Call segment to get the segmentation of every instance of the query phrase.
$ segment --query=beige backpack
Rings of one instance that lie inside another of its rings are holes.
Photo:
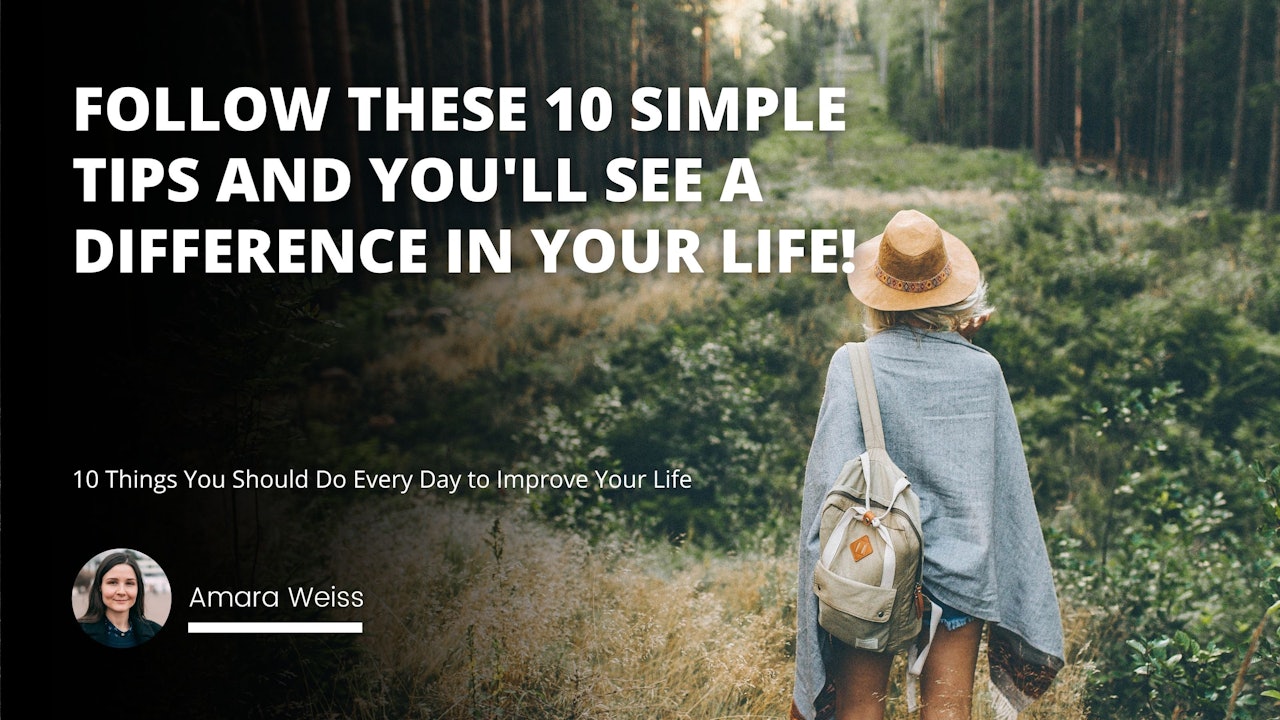
[[[921,584],[923,549],[919,500],[904,473],[892,461],[886,451],[869,353],[864,343],[848,343],[867,451],[845,464],[820,509],[820,544],[822,551],[814,573],[814,588],[819,600],[819,625],[849,646],[876,652],[894,653],[908,649],[921,633],[921,619],[926,603]]]

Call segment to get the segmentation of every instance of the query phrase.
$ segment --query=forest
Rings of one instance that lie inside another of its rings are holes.
[[[865,15],[889,92],[891,112],[920,138],[967,145],[1027,148],[1040,164],[1056,158],[1068,160],[1078,172],[1104,173],[1121,185],[1138,184],[1178,197],[1215,191],[1224,203],[1276,210],[1280,109],[1274,88],[1280,73],[1280,34],[1274,2],[1129,1],[1105,2],[1034,0],[1018,3],[960,1],[933,6],[887,2],[869,7]]]
[[[247,86],[438,88],[520,88],[531,99],[596,90],[622,115],[639,88],[720,91],[728,87],[799,88],[815,82],[819,54],[836,39],[873,56],[891,117],[921,141],[1027,150],[1039,165],[1066,161],[1078,173],[1109,178],[1118,186],[1163,193],[1178,201],[1211,194],[1232,207],[1275,210],[1280,179],[1280,66],[1276,7],[1262,0],[968,1],[738,0],[547,0],[296,2],[211,3],[198,10],[161,7],[139,18],[136,36],[165,40],[123,45],[115,58],[83,68],[83,82],[113,83],[121,74],[161,85],[225,88]],[[559,130],[550,112],[530,112],[527,131],[441,132],[359,131],[353,102],[319,133],[248,132],[236,142],[212,138],[206,154],[255,153],[260,156],[334,155],[357,167],[367,157],[436,158],[456,165],[462,157],[534,157],[547,179],[562,172],[555,159],[570,158],[574,184],[593,195],[604,184],[603,166],[614,157],[701,157],[710,166],[741,153],[760,132],[638,132],[622,121],[592,132]],[[368,173],[358,173],[344,202],[291,208],[357,228],[406,224],[433,230],[477,224],[498,228],[563,208],[565,203],[521,201],[513,182],[491,201],[477,204],[458,197],[431,203],[381,201]],[[156,147],[157,138],[144,133],[129,139]]]
[[[77,85],[259,87],[525,88],[531,104],[562,89],[625,109],[638,89],[794,89],[803,115],[817,116],[820,88],[846,88],[844,131],[787,131],[774,116],[755,131],[630,130],[621,120],[564,132],[542,111],[520,132],[358,131],[352,103],[317,132],[190,136],[94,130],[69,134],[68,155],[333,158],[364,168],[369,158],[523,158],[554,186],[562,173],[593,202],[521,201],[512,177],[490,201],[382,199],[372,172],[354,173],[351,192],[334,203],[112,203],[65,214],[82,225],[252,227],[422,228],[440,244],[451,228],[511,229],[516,249],[510,273],[447,274],[438,258],[425,274],[84,277],[71,330],[103,349],[92,367],[64,379],[65,397],[96,397],[101,407],[81,406],[65,432],[87,439],[68,454],[217,469],[310,467],[349,471],[686,473],[692,481],[661,492],[589,488],[552,492],[490,487],[392,497],[356,492],[229,491],[217,506],[171,509],[172,496],[147,500],[210,559],[208,571],[258,584],[320,579],[363,588],[370,606],[360,638],[219,646],[163,672],[200,675],[234,662],[242,690],[190,696],[191,717],[654,718],[785,717],[794,665],[796,535],[804,465],[831,350],[865,333],[843,277],[810,273],[542,272],[532,230],[690,228],[708,237],[725,230],[853,228],[869,238],[901,207],[919,207],[975,248],[998,310],[976,340],[1000,360],[1014,401],[1068,632],[1067,667],[1027,718],[1270,719],[1280,717],[1280,46],[1280,11],[1272,0],[860,0],[248,0],[154,4],[125,23],[106,9],[88,10],[76,39]],[[614,158],[699,158],[704,197],[717,197],[732,158],[750,159],[764,197],[723,203],[600,202]],[[896,667],[890,716],[908,717]],[[49,182],[75,187],[70,163],[46,171]],[[111,28],[112,51],[94,55],[96,25]],[[113,410],[146,407],[125,428]],[[981,690],[973,717],[994,718]],[[56,244],[49,265],[68,265],[68,251]]]

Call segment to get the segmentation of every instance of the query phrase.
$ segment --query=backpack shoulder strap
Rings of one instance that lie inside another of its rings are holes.
[[[849,342],[847,347],[858,400],[859,410],[863,427],[866,448],[885,448],[883,432],[869,352],[864,342]]]

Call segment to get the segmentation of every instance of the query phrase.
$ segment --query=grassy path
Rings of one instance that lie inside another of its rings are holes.
[[[724,555],[621,542],[596,545],[515,514],[498,519],[495,508],[463,513],[458,505],[398,501],[348,514],[332,553],[348,560],[338,581],[366,588],[379,612],[364,637],[367,663],[354,672],[372,695],[363,717],[783,718],[791,690],[795,578],[791,547],[770,547],[748,554]],[[446,333],[406,324],[384,341],[389,350],[368,365],[365,373],[393,387],[425,374],[442,383],[463,384],[508,364],[533,363],[570,379],[595,361],[595,349],[716,302],[724,292],[713,239],[728,227],[749,239],[758,228],[855,228],[862,239],[875,235],[897,209],[916,206],[980,248],[983,236],[1031,193],[1096,207],[1120,223],[1146,201],[1097,187],[1073,187],[1069,172],[1036,169],[1025,154],[987,149],[968,150],[914,142],[890,124],[867,56],[835,57],[823,73],[848,85],[848,130],[829,139],[818,133],[770,133],[749,151],[764,196],[761,202],[594,205],[536,222],[546,229],[691,229],[703,237],[703,274],[542,272],[529,226],[515,230],[516,268],[511,275],[462,277],[430,287],[433,304],[449,309]],[[1078,662],[1066,668],[1053,692],[1025,718],[1083,719],[1082,698],[1089,667]],[[1073,610],[1067,624],[1073,653],[1086,645],[1092,616]],[[843,335],[856,332],[853,299],[837,288],[845,304],[832,322]],[[716,198],[723,182],[723,170],[705,173],[703,197]],[[894,690],[892,717],[906,717],[900,689]],[[973,717],[990,719],[984,688]],[[396,537],[395,543],[365,544],[366,537]],[[843,276],[832,275],[831,284],[843,287]]]
[[[571,368],[585,363],[578,339],[591,336],[608,342],[643,323],[657,323],[719,297],[719,237],[727,227],[737,230],[741,257],[754,255],[754,233],[761,228],[854,229],[860,241],[878,233],[897,210],[912,207],[922,210],[982,252],[983,238],[1030,196],[1047,198],[1092,214],[1118,231],[1157,215],[1155,200],[1117,191],[1108,181],[1074,177],[1069,167],[1037,168],[1026,153],[985,148],[969,149],[915,142],[891,123],[868,55],[833,58],[823,76],[840,78],[848,88],[846,107],[847,129],[829,138],[818,132],[772,132],[755,143],[749,153],[763,195],[762,202],[716,202],[724,181],[724,168],[704,172],[701,203],[595,203],[514,229],[513,246],[516,268],[511,275],[454,277],[446,286],[433,286],[435,301],[450,308],[451,324],[446,335],[411,332],[380,363],[386,372],[399,373],[420,369],[446,380],[462,380],[529,350]],[[597,276],[574,273],[567,246],[556,274],[543,273],[531,228],[551,230],[603,229],[617,237],[622,229],[688,229],[698,233],[702,241],[699,255],[705,274],[668,274],[658,271],[640,277],[618,269]],[[816,90],[802,93],[803,113],[814,113]],[[1177,211],[1160,210],[1168,218]]]

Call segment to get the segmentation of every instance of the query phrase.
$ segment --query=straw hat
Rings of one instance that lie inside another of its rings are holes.
[[[848,283],[854,296],[866,306],[882,311],[902,311],[950,305],[964,300],[975,290],[980,280],[980,272],[973,254],[962,241],[940,228],[934,220],[917,210],[902,210],[895,215],[881,234],[855,248],[854,259],[855,269],[848,274]]]

